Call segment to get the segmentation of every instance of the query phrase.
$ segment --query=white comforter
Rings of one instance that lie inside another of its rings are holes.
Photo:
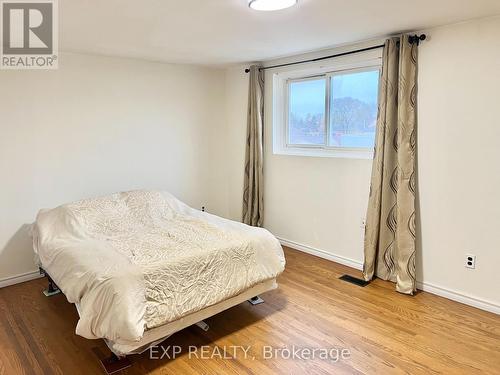
[[[252,227],[192,209],[166,192],[146,191],[132,191],[68,204],[49,210],[40,210],[33,228],[34,248],[42,266],[66,295],[68,301],[79,305],[80,318],[75,333],[87,338],[106,338],[115,342],[139,341],[145,330],[170,322],[236,295],[260,282],[274,278],[284,270],[285,261],[280,243],[266,230]]]

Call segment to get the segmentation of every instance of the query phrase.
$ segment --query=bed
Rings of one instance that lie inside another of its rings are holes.
[[[283,251],[278,240],[265,229],[252,227],[193,209],[166,192],[142,190],[112,194],[108,196],[83,200],[40,211],[33,226],[33,243],[37,261],[54,281],[70,302],[75,304],[80,317],[76,327],[76,334],[89,339],[104,339],[112,352],[119,356],[141,352],[176,332],[255,296],[277,287],[276,278],[284,270],[285,262]]]

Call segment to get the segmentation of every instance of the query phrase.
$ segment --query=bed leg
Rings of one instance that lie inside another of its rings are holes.
[[[131,367],[131,363],[127,356],[119,356],[113,353],[112,353],[107,357],[104,356],[107,355],[103,353],[100,348],[96,347],[92,349],[92,350],[99,360],[104,370],[107,375],[113,374],[125,369]]]
[[[202,321],[198,322],[197,321],[196,326],[197,326],[202,329],[202,330],[206,332],[207,331],[209,330],[209,326],[206,322]]]
[[[44,295],[48,297],[61,293],[60,289],[57,286],[48,274],[41,268],[40,269],[40,274],[46,276],[48,281],[48,287],[43,292]]]
[[[127,368],[131,367],[131,364],[129,360],[126,356],[120,357],[112,353],[109,358],[105,358],[100,361],[107,375],[109,375],[118,372]]]
[[[257,305],[263,303],[264,303],[264,301],[261,297],[257,296],[254,297],[248,300],[249,303],[253,305]]]

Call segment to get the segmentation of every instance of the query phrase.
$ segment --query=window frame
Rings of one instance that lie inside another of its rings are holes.
[[[311,64],[300,69],[287,69],[273,74],[273,154],[298,156],[331,157],[362,159],[373,159],[374,148],[365,148],[341,147],[329,145],[330,135],[331,77],[353,72],[378,71],[381,76],[381,58],[382,48],[360,56],[347,56],[327,65]],[[325,143],[321,145],[307,144],[296,144],[290,143],[289,133],[290,93],[290,83],[323,78],[325,82],[325,125]]]

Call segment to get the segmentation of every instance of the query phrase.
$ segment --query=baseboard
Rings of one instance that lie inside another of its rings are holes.
[[[38,270],[37,271],[33,271],[13,276],[1,279],[0,280],[0,288],[1,288],[28,281],[42,277],[42,274],[41,276]]]
[[[362,262],[358,261],[345,257],[333,254],[329,252],[306,245],[302,244],[292,241],[277,237],[281,244],[290,248],[323,258],[340,264],[345,265],[358,270],[362,270],[363,266]]]
[[[468,296],[452,290],[425,282],[417,282],[417,288],[420,290],[449,299],[461,303],[483,310],[500,315],[500,305],[480,298]],[[284,246],[329,260],[362,271],[363,263],[346,257],[333,254],[326,251],[292,241],[277,237],[281,244]]]
[[[483,310],[494,313],[500,315],[500,305],[494,303],[480,298],[468,296],[458,292],[442,287],[425,282],[417,282],[417,289],[436,295],[458,302]]]

